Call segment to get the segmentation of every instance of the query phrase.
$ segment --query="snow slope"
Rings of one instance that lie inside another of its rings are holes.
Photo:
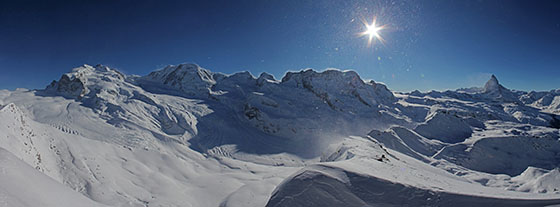
[[[62,206],[98,206],[100,207],[105,205],[94,202],[88,198],[69,188],[33,168],[8,151],[0,147],[0,206],[20,207],[31,206],[51,206],[55,207]]]
[[[549,200],[546,196],[509,191],[488,187],[482,187],[477,183],[465,182],[464,179],[405,155],[393,150],[385,149],[380,145],[366,143],[376,143],[369,137],[351,137],[342,141],[341,146],[352,146],[344,150],[352,152],[356,155],[343,160],[336,160],[336,162],[327,162],[306,167],[292,175],[276,188],[267,206],[401,206],[405,205],[420,206],[470,206],[474,205],[487,206],[541,206],[560,203],[560,198]]]
[[[60,184],[64,184],[70,191],[74,190],[97,202],[113,206],[217,206],[227,198],[229,203],[240,203],[235,193],[239,190],[260,188],[268,186],[264,191],[252,192],[252,196],[258,198],[255,207],[263,204],[275,185],[280,182],[279,175],[292,173],[295,168],[277,167],[274,172],[258,165],[232,160],[228,158],[210,159],[186,146],[170,140],[159,142],[152,140],[150,145],[139,142],[125,142],[121,139],[135,137],[118,137],[120,131],[128,132],[127,129],[115,127],[101,119],[89,123],[88,128],[100,130],[106,140],[101,141],[101,136],[92,139],[82,136],[93,132],[82,132],[82,128],[74,128],[71,122],[65,127],[55,127],[29,119],[25,113],[12,103],[0,110],[0,131],[4,132],[0,140],[3,147],[20,158],[37,171],[45,173]],[[73,123],[86,122],[80,117],[72,117],[79,120]],[[57,100],[64,102],[73,100]],[[62,113],[68,117],[72,115]],[[30,184],[25,188],[34,186]]]
[[[213,72],[194,64],[170,65],[145,76],[131,76],[102,65],[77,67],[42,90],[0,91],[0,145],[7,157],[16,157],[21,161],[15,171],[45,175],[41,186],[57,186],[63,190],[52,192],[69,199],[85,199],[93,205],[126,206],[271,206],[295,205],[320,206],[324,203],[350,205],[445,205],[463,202],[485,205],[533,205],[558,204],[560,196],[557,192],[559,154],[560,123],[554,99],[548,102],[546,97],[556,97],[557,91],[528,93],[506,89],[493,75],[483,88],[469,90],[393,93],[385,85],[371,81],[363,81],[356,72],[331,69],[319,72],[309,69],[287,73],[280,81],[265,72],[256,77],[246,71],[229,75]],[[27,184],[22,188],[2,188],[6,194],[0,200],[25,206],[36,206],[35,203],[20,203],[16,201],[33,195],[19,192],[35,185]],[[0,186],[11,186],[14,179],[1,180]]]

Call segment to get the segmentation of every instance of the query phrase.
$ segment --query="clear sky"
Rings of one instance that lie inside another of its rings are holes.
[[[144,75],[165,65],[193,62],[213,71],[228,73],[247,70],[256,76],[265,70],[280,79],[286,71],[307,68],[322,70],[330,67],[355,70],[364,78],[386,83],[391,90],[402,91],[435,89],[440,90],[483,85],[492,73],[507,87],[522,90],[547,90],[560,87],[560,1],[504,0],[500,1],[472,0],[457,1],[445,0],[403,1],[382,0],[356,1],[261,0],[191,1],[47,1],[7,0],[0,7],[0,89],[31,88],[42,88],[72,68],[84,64],[104,64],[130,74]],[[367,37],[357,35],[364,30],[363,18],[370,22],[375,15],[378,24],[387,26],[378,33],[385,39],[368,47]]]

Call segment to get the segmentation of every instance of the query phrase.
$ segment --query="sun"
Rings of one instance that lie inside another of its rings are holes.
[[[364,21],[365,31],[359,34],[362,36],[368,36],[368,46],[371,45],[374,39],[378,40],[381,42],[383,42],[384,41],[379,32],[384,29],[385,29],[386,25],[378,26],[377,24],[376,17],[374,17],[372,23],[370,24],[366,21]]]

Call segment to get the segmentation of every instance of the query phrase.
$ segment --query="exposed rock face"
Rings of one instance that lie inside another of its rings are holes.
[[[497,79],[493,74],[490,79],[491,80],[488,80],[483,89],[482,94],[486,96],[487,98],[498,101],[509,102],[518,102],[519,100],[510,90],[501,85]]]
[[[46,90],[51,91],[64,96],[68,98],[82,98],[88,91],[85,85],[86,81],[87,81],[85,77],[86,73],[90,73],[90,70],[95,70],[90,66],[85,64],[84,66],[76,68],[71,73],[63,74],[59,80],[60,81],[54,81],[48,86],[47,86]]]
[[[491,75],[491,77],[486,83],[484,87],[484,88],[483,92],[486,93],[493,91],[499,90],[503,89],[503,86],[500,85],[495,75]]]
[[[66,94],[72,97],[82,97],[84,96],[86,92],[84,82],[78,78],[73,78],[71,79],[68,75],[64,74],[60,79],[58,82],[52,82],[50,86],[51,87],[55,90],[60,93]]]

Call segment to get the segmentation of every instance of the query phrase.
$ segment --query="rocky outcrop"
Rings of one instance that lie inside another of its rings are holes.
[[[500,84],[496,77],[497,76],[492,75],[490,79],[486,83],[482,91],[482,93],[486,98],[497,101],[506,102],[519,102],[519,100],[517,96],[511,91]]]

